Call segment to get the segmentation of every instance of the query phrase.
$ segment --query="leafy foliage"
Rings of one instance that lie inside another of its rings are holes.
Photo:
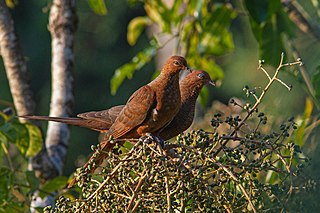
[[[36,155],[40,151],[42,147],[42,137],[40,129],[35,126],[31,124],[22,124],[16,120],[12,119],[12,115],[6,115],[6,113],[0,113],[1,119],[0,128],[0,132],[1,144],[4,146],[8,145],[9,142],[15,144],[23,156],[27,157],[31,157]]]
[[[219,56],[231,51],[234,47],[232,36],[229,30],[231,22],[236,16],[236,12],[231,5],[227,4],[214,3],[210,1],[198,1],[190,0],[186,1],[178,0],[173,2],[172,6],[169,6],[161,0],[154,1],[144,1],[144,8],[147,16],[140,16],[131,20],[128,27],[127,37],[130,45],[134,45],[144,29],[149,26],[153,25],[157,25],[163,34],[169,35],[169,39],[163,43],[159,43],[158,35],[152,35],[151,40],[151,46],[139,53],[133,58],[131,62],[117,69],[111,81],[111,90],[114,95],[125,78],[131,78],[135,71],[139,70],[155,56],[156,51],[162,48],[172,40],[177,38],[176,47],[173,54],[184,55],[187,59],[189,66],[207,71],[213,79],[223,79],[223,73],[221,69],[215,62],[213,56]],[[207,96],[204,92],[201,96],[205,98],[201,101],[204,103]],[[141,54],[150,56],[147,61],[144,57],[140,57]],[[154,48],[154,53],[150,55],[150,48]],[[135,64],[140,64],[143,66],[135,66]]]
[[[107,13],[107,9],[105,3],[105,1],[103,0],[90,0],[88,1],[89,5],[93,11],[94,12],[99,15],[106,15]]]
[[[42,149],[42,136],[39,128],[29,123],[19,123],[14,117],[11,109],[9,108],[0,112],[0,138],[1,150],[0,155],[3,162],[0,167],[0,212],[25,212],[29,207],[32,195],[36,190],[40,190],[43,197],[55,191],[64,187],[67,181],[67,178],[61,177],[51,180],[41,187],[39,186],[40,182],[36,176],[34,171],[27,171],[27,158],[35,155]],[[14,152],[15,146],[19,152]]]
[[[283,52],[285,50],[285,46],[283,40],[283,35],[291,37],[293,36],[292,29],[293,25],[284,11],[284,9],[281,4],[280,0],[263,0],[258,2],[253,0],[245,0],[245,5],[247,9],[250,14],[250,22],[253,33],[260,47],[260,58],[268,58],[268,63],[274,66],[276,66],[278,62],[278,58],[277,56],[279,52]]]

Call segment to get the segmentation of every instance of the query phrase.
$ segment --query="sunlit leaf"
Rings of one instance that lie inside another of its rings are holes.
[[[185,14],[181,14],[181,12],[179,13],[180,8],[181,10],[181,5],[183,1],[181,0],[175,0],[170,10],[170,15],[171,15],[170,19],[172,23],[176,26],[181,23],[182,20]]]
[[[193,55],[195,56],[191,56],[191,58],[187,61],[189,62],[189,66],[193,67],[197,69],[203,70],[209,73],[211,79],[216,80],[222,79],[224,76],[224,74],[221,68],[217,65],[213,59],[208,59],[204,57],[199,57],[201,56]]]
[[[169,9],[166,6],[161,0],[156,0],[158,1],[153,0],[151,1],[149,1],[145,2],[144,7],[147,14],[150,19],[154,22],[160,26],[163,32],[171,32],[171,28],[170,26],[171,21],[170,19],[171,17]]]
[[[15,1],[13,0],[5,0],[7,6],[12,9],[15,7]]]
[[[68,178],[64,176],[60,176],[53,179],[47,181],[42,187],[40,193],[39,197],[43,198],[49,194],[47,193],[51,193],[58,190],[63,188],[67,185],[68,179]]]
[[[29,144],[28,148],[26,152],[26,157],[32,157],[36,155],[37,153],[41,151],[43,143],[42,142],[42,135],[40,130],[37,126],[27,123],[25,125],[28,131],[29,139]]]
[[[94,12],[99,15],[106,15],[107,13],[107,9],[105,3],[105,1],[103,0],[88,0],[89,5]]]
[[[6,136],[7,135],[4,135],[0,130],[0,158],[3,157],[4,153],[5,155],[5,149],[4,151],[2,146],[6,146],[7,142],[8,144],[8,140]]]
[[[201,33],[201,37],[198,49],[199,53],[214,55],[221,55],[233,49],[234,45],[232,35],[229,30],[232,20],[237,16],[236,12],[232,9],[224,5],[217,5],[213,7],[213,11],[208,18],[203,18],[201,23],[202,23],[203,32]]]
[[[313,103],[311,99],[309,98],[307,98],[306,101],[304,113],[301,119],[301,121],[302,122],[298,123],[298,127],[295,133],[295,143],[300,146],[303,146],[305,142],[304,140],[305,130],[306,127],[309,119],[312,113],[313,109]]]
[[[199,17],[201,15],[201,11],[203,4],[204,6],[204,1],[194,0],[190,0],[187,6],[187,12],[195,17]]]
[[[215,55],[222,55],[231,50],[234,48],[233,37],[232,39],[232,34],[226,30],[227,31],[222,32],[219,36],[214,35],[210,33],[205,33],[203,37],[199,46],[199,53]]]
[[[128,43],[132,46],[134,45],[144,29],[146,29],[144,28],[150,24],[150,19],[147,17],[137,17],[133,19],[129,22],[127,36]]]

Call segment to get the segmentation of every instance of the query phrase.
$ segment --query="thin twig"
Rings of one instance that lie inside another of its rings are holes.
[[[127,208],[127,211],[130,210],[133,204],[135,199],[138,194],[138,192],[140,189],[144,180],[148,174],[146,168],[142,173],[138,182],[138,183],[133,192],[133,196],[132,194],[129,204]],[[133,210],[132,211],[133,213]]]
[[[299,60],[295,62],[283,64],[284,54],[282,52],[279,65],[276,70],[272,78],[270,76],[267,72],[262,66],[263,61],[260,60],[259,63],[258,69],[262,70],[265,73],[269,80],[268,84],[265,87],[262,91],[259,97],[256,101],[253,107],[251,108],[250,109],[246,115],[234,129],[230,134],[230,136],[233,136],[245,123],[250,116],[254,113],[264,97],[266,93],[269,89],[271,85],[272,85],[274,81],[278,81],[288,89],[291,88],[279,79],[277,77],[281,68],[286,66],[290,66],[297,65],[301,66],[303,65],[301,61]],[[228,140],[227,140],[223,142],[221,146],[217,149],[216,154],[217,155],[223,148],[228,142]]]

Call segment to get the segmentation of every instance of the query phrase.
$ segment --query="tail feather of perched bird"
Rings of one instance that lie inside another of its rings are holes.
[[[106,134],[100,144],[101,150],[95,152],[86,164],[87,165],[93,158],[98,159],[95,163],[95,167],[90,171],[93,172],[100,164],[102,159],[104,159],[106,155],[105,151],[109,151],[115,144],[111,144],[110,137],[114,139],[135,139],[139,138],[147,133],[155,134],[158,132],[170,122],[178,112],[180,107],[181,101],[179,85],[179,72],[188,69],[186,60],[180,56],[173,56],[167,60],[158,77],[148,84],[142,87],[133,93]],[[68,186],[69,189],[76,181],[74,179]]]
[[[97,131],[103,132],[107,131],[111,127],[115,120],[118,116],[123,107],[123,105],[119,105],[106,110],[99,111],[95,111],[78,114],[78,118],[66,118],[58,117],[40,116],[36,116],[32,115],[18,116],[19,117],[27,119],[36,120],[41,120],[57,122],[73,125],[88,128]]]

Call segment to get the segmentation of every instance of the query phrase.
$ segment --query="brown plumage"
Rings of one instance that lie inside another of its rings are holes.
[[[106,155],[105,152],[111,151],[115,144],[110,142],[110,136],[114,139],[136,139],[143,136],[147,133],[156,134],[170,122],[178,112],[181,104],[179,84],[179,75],[180,71],[188,69],[186,60],[180,56],[173,56],[167,60],[158,77],[148,84],[142,87],[135,92],[131,96],[108,131],[100,143],[100,150],[94,153],[94,154],[82,168],[87,168],[92,159],[95,163],[95,166],[89,172],[93,172],[97,166],[101,164]],[[75,178],[68,186],[68,188],[72,187],[76,181]]]
[[[120,105],[108,109],[106,110],[99,111],[95,111],[78,114],[76,118],[65,118],[59,117],[39,116],[29,115],[23,116],[18,116],[20,117],[28,119],[37,120],[41,120],[59,122],[72,125],[88,128],[97,131],[101,132],[105,132],[108,131],[118,116],[122,109],[123,109],[124,105]]]
[[[180,83],[181,101],[181,105],[178,113],[168,126],[160,132],[160,137],[166,140],[176,136],[190,127],[192,123],[194,117],[195,107],[196,100],[199,94],[202,87],[206,84],[215,84],[211,80],[209,75],[205,71],[199,70],[195,70],[186,76]],[[107,132],[115,121],[121,111],[125,105],[119,105],[109,109],[98,111],[89,112],[78,114],[78,118],[62,118],[58,117],[38,116],[19,116],[27,119],[44,120],[51,121],[60,122],[72,125],[88,128],[96,131],[103,132]]]
[[[178,113],[170,123],[169,125],[162,130],[159,136],[163,139],[167,140],[174,137],[178,135],[190,127],[193,121],[194,117],[196,100],[203,86],[207,84],[215,85],[213,81],[211,80],[209,75],[207,72],[200,70],[195,70],[189,74],[180,82],[181,98],[181,104],[180,109]]]
[[[176,136],[190,127],[193,121],[195,109],[196,100],[201,90],[204,85],[209,84],[214,85],[209,76],[205,71],[199,70],[195,70],[189,74],[180,82],[181,98],[181,105],[178,113],[171,122],[171,123],[162,130],[160,134],[160,137],[166,140]],[[103,132],[107,131],[115,120],[124,105],[119,105],[106,110],[96,112],[92,112],[84,113],[77,115],[81,118],[74,118],[79,120],[86,119],[99,123],[99,131]],[[108,143],[108,139],[100,144],[104,147],[105,151],[112,149],[113,145]],[[47,117],[35,116],[35,119],[39,118],[42,120],[47,120]],[[97,130],[96,123],[94,128],[91,124],[91,126],[85,126],[85,127]],[[70,183],[68,187],[72,187],[76,181],[75,180]],[[56,120],[50,119],[53,121],[62,122],[67,123],[62,120],[57,120],[54,118]],[[79,123],[74,125],[82,126],[78,124],[84,121],[80,121]],[[100,158],[101,162],[104,158]],[[84,167],[85,167],[89,164],[87,163]],[[65,120],[68,122],[70,120]]]

